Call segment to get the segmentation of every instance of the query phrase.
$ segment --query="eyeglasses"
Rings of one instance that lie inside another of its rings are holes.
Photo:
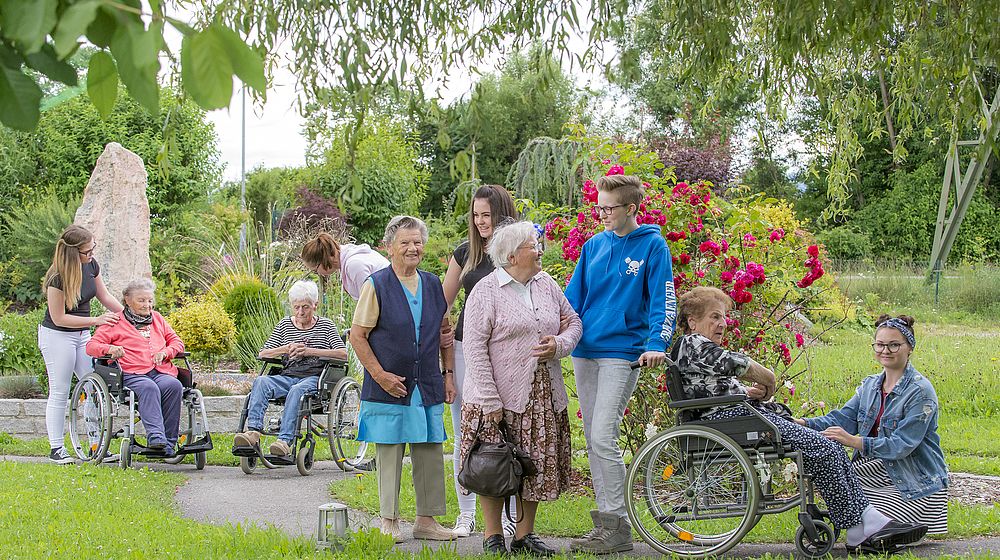
[[[871,345],[873,350],[877,353],[881,353],[887,350],[890,354],[895,353],[904,345],[898,342],[893,342],[888,344],[882,343],[874,343]]]
[[[537,242],[533,244],[529,244],[521,245],[520,248],[525,248],[533,250],[537,252],[542,252],[543,248],[542,244],[539,242]]]
[[[614,205],[610,206],[595,206],[600,215],[611,215],[616,208],[620,207],[624,207],[626,205]]]
[[[96,249],[97,245],[95,244],[91,249],[87,251],[83,251],[78,249],[79,254],[83,256],[90,257],[93,255]]]

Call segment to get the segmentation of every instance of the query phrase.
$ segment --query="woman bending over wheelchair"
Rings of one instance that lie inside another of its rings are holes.
[[[795,420],[799,424],[818,431],[828,438],[854,449],[854,466],[866,495],[876,507],[897,519],[929,525],[928,534],[943,534],[947,532],[947,500],[948,472],[937,432],[938,418],[938,400],[932,384],[911,365],[910,358],[916,344],[912,317],[882,315],[877,322],[872,346],[875,360],[883,367],[882,372],[864,379],[853,397],[840,409],[821,417]]]
[[[155,285],[151,279],[141,278],[130,282],[123,291],[124,305],[117,322],[105,324],[98,328],[86,346],[87,353],[94,357],[108,356],[117,361],[122,370],[124,386],[134,392],[138,400],[138,410],[147,434],[147,448],[161,451],[167,457],[173,456],[178,434],[183,387],[177,377],[179,372],[170,360],[184,351],[184,346],[180,339],[161,315],[153,310]]]
[[[696,287],[680,298],[678,322],[685,331],[673,353],[680,375],[685,397],[689,399],[745,394],[752,400],[748,402],[777,427],[783,443],[801,452],[805,469],[828,507],[830,516],[838,528],[847,530],[847,550],[880,553],[920,540],[927,531],[927,525],[897,522],[887,517],[872,506],[862,489],[850,460],[841,445],[776,413],[762,404],[774,394],[775,378],[773,373],[744,354],[727,350],[721,346],[727,325],[726,316],[732,305],[732,299],[718,288]],[[731,418],[751,414],[745,407],[729,405],[699,411],[695,419],[712,420]],[[736,379],[746,379],[754,384],[749,388],[742,386]]]

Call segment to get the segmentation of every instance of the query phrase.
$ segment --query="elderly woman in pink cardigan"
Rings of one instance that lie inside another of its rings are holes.
[[[461,428],[461,461],[465,460],[481,422],[480,439],[496,443],[501,440],[500,421],[505,419],[509,438],[531,456],[539,471],[537,475],[525,478],[518,507],[521,516],[509,552],[546,556],[556,553],[533,533],[537,502],[555,500],[568,487],[571,463],[568,399],[559,359],[569,355],[581,337],[582,323],[555,281],[541,270],[541,250],[533,223],[523,221],[497,228],[486,250],[497,269],[478,283],[466,302],[463,348],[467,371],[464,383]],[[484,552],[504,554],[507,550],[501,523],[503,499],[480,496],[485,521]]]

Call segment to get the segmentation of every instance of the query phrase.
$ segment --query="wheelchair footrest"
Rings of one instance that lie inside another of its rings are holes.
[[[177,449],[177,454],[182,455],[192,454],[206,452],[213,449],[213,445],[210,434],[206,433],[204,437],[187,445],[181,446]]]
[[[292,455],[281,456],[269,455],[265,455],[264,458],[269,462],[276,465],[285,466],[290,466],[295,464],[295,459]]]
[[[241,457],[257,457],[261,455],[258,447],[254,446],[234,446],[231,451],[234,456]]]

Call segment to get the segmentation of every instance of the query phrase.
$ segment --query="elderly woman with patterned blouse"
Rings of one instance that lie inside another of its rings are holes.
[[[559,359],[570,354],[582,335],[582,323],[555,281],[541,270],[541,251],[533,223],[523,221],[499,228],[494,232],[487,251],[497,269],[479,281],[467,300],[465,310],[464,352],[467,372],[463,388],[461,458],[464,463],[478,431],[481,441],[497,442],[501,440],[501,419],[507,425],[509,439],[529,454],[538,470],[536,475],[524,478],[518,509],[520,516],[509,552],[547,556],[556,553],[533,533],[538,502],[555,500],[569,485],[571,455],[567,396]],[[484,551],[491,553],[507,553],[501,522],[504,499],[481,496],[485,526]],[[565,329],[560,327],[561,317],[567,317]]]
[[[922,538],[927,530],[927,525],[896,522],[872,506],[864,493],[850,461],[841,445],[811,430],[772,412],[759,404],[772,396],[775,389],[775,378],[772,372],[744,354],[723,348],[722,343],[727,325],[726,316],[732,305],[732,298],[717,288],[702,286],[690,290],[680,298],[679,321],[684,333],[672,353],[680,373],[685,399],[747,394],[750,406],[754,407],[778,429],[783,443],[801,452],[803,465],[828,507],[830,516],[837,528],[846,530],[847,550],[872,553],[892,552],[899,546],[913,543]],[[705,419],[722,419],[750,415],[743,405],[729,405],[697,411],[696,416]],[[754,384],[746,389],[737,379],[746,379]]]

